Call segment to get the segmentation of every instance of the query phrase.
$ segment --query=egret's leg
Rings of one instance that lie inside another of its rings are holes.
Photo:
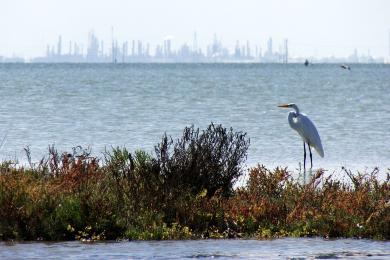
[[[304,172],[306,172],[306,151],[305,142],[303,142],[304,150]]]
[[[312,154],[311,150],[310,145],[308,145],[310,154],[311,167],[310,168],[311,170],[313,166],[312,159]]]

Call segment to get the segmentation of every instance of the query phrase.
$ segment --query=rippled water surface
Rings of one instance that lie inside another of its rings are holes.
[[[213,122],[248,133],[251,143],[247,163],[251,165],[259,162],[271,166],[281,165],[297,168],[303,156],[302,142],[296,133],[291,130],[287,122],[287,110],[276,108],[279,103],[295,102],[316,124],[322,139],[325,152],[324,160],[314,155],[315,166],[337,171],[342,166],[361,169],[378,166],[383,170],[390,166],[390,65],[352,65],[352,71],[343,70],[337,65],[316,65],[305,67],[301,65],[255,64],[103,64],[0,64],[0,136],[7,134],[6,142],[0,153],[0,159],[16,157],[23,161],[22,152],[24,147],[30,146],[33,158],[38,159],[45,153],[49,144],[55,144],[61,150],[69,150],[76,145],[91,146],[95,154],[101,154],[105,147],[116,146],[127,146],[130,150],[143,149],[151,153],[164,132],[179,137],[184,127],[193,124],[202,128]]]
[[[334,240],[326,240],[318,238],[286,238],[288,239],[265,240],[261,241],[255,240],[218,240],[172,241],[120,242],[98,243],[65,242],[59,243],[0,243],[0,259],[50,259],[54,258],[59,259],[148,259],[152,258],[169,259],[198,258],[218,258],[223,259],[227,258],[244,259],[284,259],[288,258],[293,259],[390,259],[390,242],[363,240],[342,239]]]

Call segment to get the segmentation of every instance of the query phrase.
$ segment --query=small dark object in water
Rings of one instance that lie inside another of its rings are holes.
[[[351,70],[349,66],[344,64],[340,65],[341,68]]]
[[[309,61],[306,59],[304,63],[305,66],[308,66],[309,65]]]

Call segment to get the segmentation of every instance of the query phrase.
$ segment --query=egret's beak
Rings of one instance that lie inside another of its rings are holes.
[[[284,108],[288,108],[291,107],[287,104],[282,104],[284,105],[279,105],[278,107]]]

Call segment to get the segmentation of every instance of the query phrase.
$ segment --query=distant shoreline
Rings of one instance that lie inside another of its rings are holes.
[[[179,62],[171,61],[173,62],[165,61],[154,61],[150,62],[119,62],[115,63],[111,62],[0,62],[0,64],[102,64],[106,65],[110,64],[115,65],[138,64],[245,64],[268,65],[279,65],[283,66],[294,65],[300,65],[304,66],[304,61],[300,62],[278,63],[280,62],[265,62],[243,61],[220,61],[212,62],[214,61],[202,62]],[[316,65],[339,65],[344,64],[355,65],[359,66],[360,65],[390,65],[390,62],[385,62],[355,63],[343,62],[311,62],[309,66]]]

